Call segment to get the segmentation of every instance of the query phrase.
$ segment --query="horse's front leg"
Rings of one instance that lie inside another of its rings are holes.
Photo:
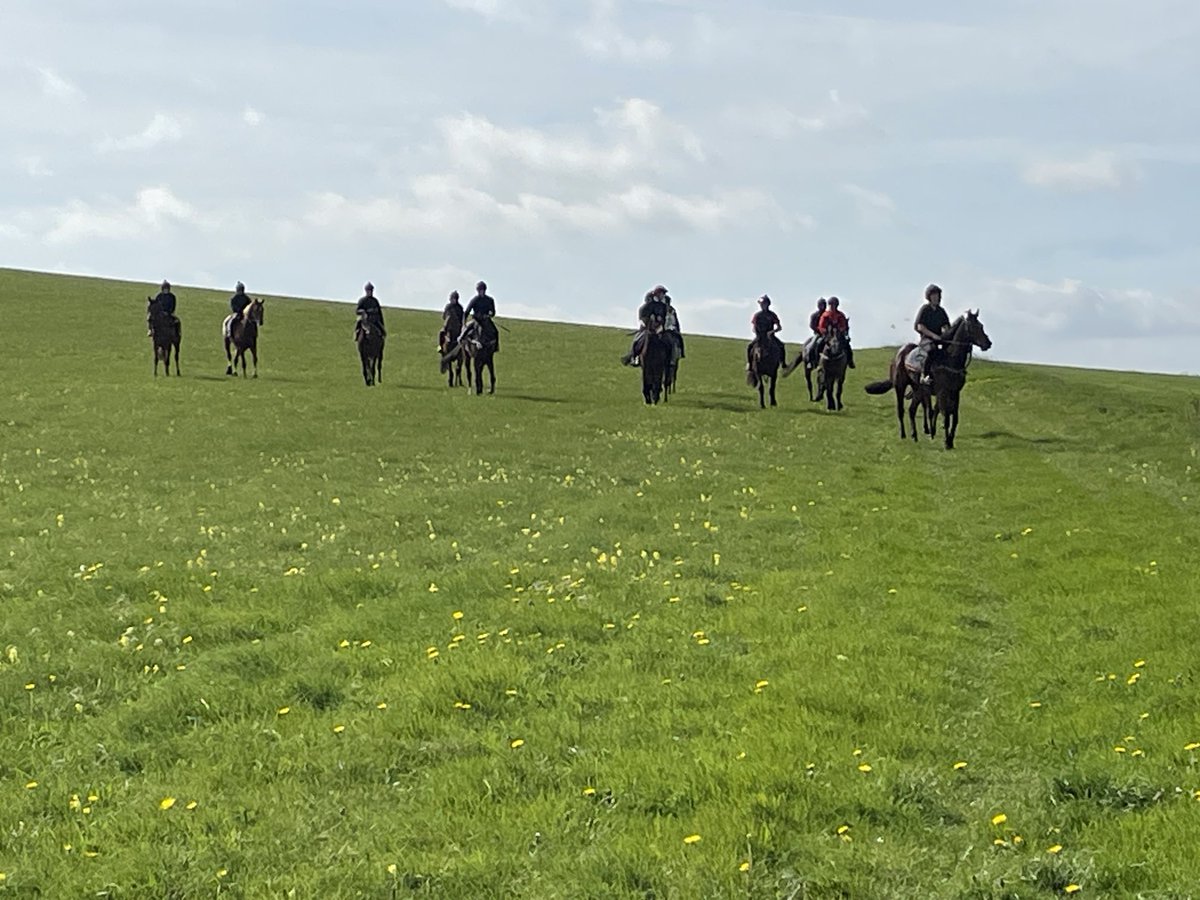
[[[257,379],[257,357],[256,344],[252,344],[250,348],[253,365],[253,372],[252,377]],[[243,368],[245,364],[244,355],[243,355]]]
[[[180,376],[179,355],[180,357],[180,345],[177,341],[174,346],[175,364],[176,376]]]
[[[903,385],[896,385],[895,390],[897,415],[899,420],[900,434],[901,439],[906,439],[904,400],[904,389]]]
[[[770,400],[770,404],[773,408],[777,406],[776,395],[776,382],[777,376],[773,375],[770,378],[769,392]]]
[[[915,395],[910,402],[909,411],[910,428],[914,442],[918,442],[918,434],[916,426],[916,409],[922,402],[919,396]]]
[[[494,362],[489,361],[488,367],[489,379],[489,394],[494,394],[495,391],[496,381]]]

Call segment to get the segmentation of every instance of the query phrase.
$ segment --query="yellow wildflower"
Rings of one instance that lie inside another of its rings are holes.
[[[1000,813],[992,817],[991,822],[992,825],[997,826],[1004,824],[1007,820],[1007,815],[1003,813]]]
[[[693,834],[685,837],[683,840],[684,843],[689,845],[697,843],[703,840],[699,834]]]
[[[167,810],[173,807],[176,802],[176,798],[168,796],[163,798],[160,802],[159,805],[160,810]]]

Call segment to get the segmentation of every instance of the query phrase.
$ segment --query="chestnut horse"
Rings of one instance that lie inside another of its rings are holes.
[[[966,381],[966,374],[974,346],[986,352],[992,345],[976,310],[967,312],[954,321],[939,343],[941,349],[934,352],[928,368],[933,384],[922,384],[916,373],[910,371],[905,362],[917,345],[909,343],[900,348],[891,362],[888,379],[867,384],[864,389],[871,394],[882,394],[895,390],[901,439],[905,439],[904,402],[906,392],[911,391],[908,412],[913,441],[918,441],[915,418],[917,405],[923,409],[924,431],[933,439],[936,435],[938,414],[944,418],[946,449],[953,449],[958,422],[959,398]]]

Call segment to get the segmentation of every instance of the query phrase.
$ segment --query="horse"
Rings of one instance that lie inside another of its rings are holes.
[[[813,372],[816,371],[819,360],[810,359],[807,344],[803,344],[795,356],[792,362],[783,368],[782,375],[786,379],[798,368],[803,367],[809,397],[810,401],[814,402],[821,398],[814,393]]]
[[[639,356],[639,363],[642,374],[642,394],[646,405],[657,404],[661,398],[665,402],[669,393],[667,381],[672,353],[673,342],[659,326],[646,332],[643,338]]]
[[[494,356],[497,345],[496,335],[488,333],[478,320],[472,319],[461,336],[458,345],[452,353],[465,355],[468,373],[467,380],[469,388],[472,370],[474,372],[475,394],[483,394],[483,368],[487,368],[489,375],[489,394],[494,394],[496,379],[494,365]],[[443,356],[443,365],[448,368],[450,358]]]
[[[830,330],[820,354],[817,366],[817,402],[824,396],[827,402],[827,411],[843,410],[842,395],[847,368],[848,358],[845,337],[835,329]]]
[[[751,351],[750,368],[747,372],[747,384],[752,388],[758,388],[761,409],[766,407],[765,396],[769,393],[771,407],[777,406],[776,397],[776,380],[783,359],[776,341],[768,337],[756,339]],[[766,383],[769,379],[769,392],[766,388]]]
[[[378,324],[365,313],[359,313],[355,333],[355,339],[359,352],[365,385],[369,387],[382,380],[382,366],[383,354],[386,337]]]
[[[870,383],[863,388],[870,394],[882,394],[895,390],[901,439],[905,439],[904,404],[905,393],[910,390],[909,418],[913,441],[918,441],[915,418],[917,405],[922,407],[925,432],[933,439],[936,435],[938,414],[944,418],[945,449],[953,449],[958,422],[959,397],[966,381],[966,371],[971,359],[973,346],[987,352],[993,345],[978,317],[978,310],[968,311],[954,321],[940,342],[943,349],[930,360],[931,385],[921,384],[917,373],[908,370],[907,361],[916,344],[908,343],[899,349],[891,362],[888,379]],[[934,397],[937,401],[936,407],[931,406]]]
[[[463,386],[464,353],[459,352],[459,335],[443,329],[439,335],[440,371],[448,376],[448,387]],[[467,359],[467,384],[471,381],[470,363]]]
[[[159,361],[163,362],[165,375],[170,376],[171,353],[174,349],[176,376],[180,376],[179,365],[179,350],[181,339],[181,329],[177,320],[164,311],[154,299],[147,297],[147,319],[152,340],[154,356],[154,376],[157,377]]]
[[[242,368],[242,376],[246,376],[245,352],[249,349],[253,362],[253,377],[257,379],[257,334],[264,321],[264,300],[255,298],[246,308],[240,318],[228,317],[229,327],[224,342],[228,363],[226,375],[236,375],[236,366],[240,360]],[[237,352],[231,353],[231,346]]]
[[[664,373],[663,390],[664,397],[674,393],[675,387],[677,382],[679,362],[682,357],[682,339],[678,331],[665,330],[664,335],[671,345]]]

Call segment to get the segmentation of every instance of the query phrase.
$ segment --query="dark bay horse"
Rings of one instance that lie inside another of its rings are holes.
[[[771,407],[777,406],[776,395],[776,383],[778,373],[783,361],[779,348],[775,341],[768,339],[757,339],[751,351],[750,364],[746,379],[749,386],[758,390],[760,401],[760,408],[766,408],[766,396],[769,395]],[[766,385],[769,380],[769,391]]]
[[[176,319],[163,310],[154,299],[147,297],[147,319],[152,340],[154,355],[154,374],[157,378],[159,361],[163,362],[165,375],[170,376],[171,351],[174,350],[176,376],[180,376],[179,365],[179,350],[181,339],[181,329]]]
[[[359,313],[354,337],[359,351],[364,381],[368,387],[381,382],[383,353],[386,337],[378,325],[366,313]]]
[[[905,439],[904,402],[906,392],[910,392],[909,418],[913,441],[918,441],[915,417],[918,404],[923,409],[924,431],[932,438],[936,436],[937,418],[940,413],[945,420],[945,449],[953,449],[958,422],[959,397],[964,386],[973,346],[987,352],[992,344],[976,311],[967,312],[954,321],[941,342],[942,350],[934,355],[929,367],[932,385],[920,384],[917,373],[910,371],[906,363],[916,345],[910,342],[899,349],[891,362],[888,379],[870,383],[864,387],[869,394],[881,394],[895,390],[901,439]],[[936,397],[936,407],[931,406]]]
[[[647,405],[657,404],[660,399],[667,401],[667,381],[672,353],[673,342],[659,326],[644,334],[639,353],[639,364],[642,375],[642,394]]]
[[[439,351],[441,355],[440,370],[443,374],[447,374],[449,387],[462,386],[465,355],[459,351],[459,334],[443,330],[439,335]],[[467,360],[467,383],[471,382],[470,364]]]
[[[226,375],[236,375],[237,363],[241,361],[242,375],[246,377],[246,365],[245,354],[249,349],[253,362],[253,377],[257,378],[257,334],[264,321],[264,300],[255,298],[245,310],[240,319],[231,318],[228,334],[224,342],[228,363]]]
[[[663,389],[664,397],[674,393],[677,381],[679,361],[682,357],[682,339],[677,331],[665,330],[664,335],[669,342],[670,348],[663,380]]]
[[[465,354],[468,375],[467,380],[470,387],[471,374],[473,370],[475,391],[477,395],[483,393],[483,369],[487,368],[489,375],[489,393],[494,393],[496,380],[494,364],[494,357],[497,346],[496,337],[488,332],[477,320],[472,319],[462,334],[454,354]],[[449,357],[443,357],[443,365],[448,367]]]
[[[843,409],[842,396],[848,361],[848,357],[845,339],[836,329],[830,329],[819,357],[817,368],[817,402],[824,396],[827,402],[827,409],[831,411]]]

